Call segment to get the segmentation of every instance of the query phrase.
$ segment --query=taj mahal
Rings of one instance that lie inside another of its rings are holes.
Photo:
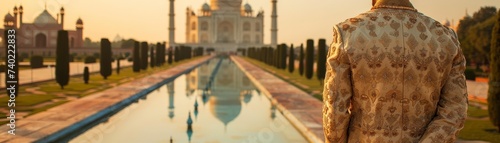
[[[224,52],[235,51],[239,48],[243,48],[269,46],[273,46],[277,45],[277,0],[271,0],[272,4],[271,27],[271,44],[264,44],[264,11],[254,11],[249,3],[243,5],[242,0],[211,0],[210,4],[205,3],[197,10],[188,7],[186,10],[186,16],[185,43],[179,43],[175,42],[175,27],[174,0],[170,0],[169,25],[169,46],[173,47],[181,45],[195,47],[214,48],[215,51],[220,52]]]

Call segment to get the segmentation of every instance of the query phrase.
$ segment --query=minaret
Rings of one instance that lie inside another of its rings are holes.
[[[17,23],[18,19],[17,21],[18,17],[18,8],[15,6],[13,10],[15,19],[14,22],[14,27],[17,28]]]
[[[64,16],[65,12],[64,14],[64,9],[62,6],[60,10],[61,20],[61,29],[64,29]]]
[[[170,4],[169,21],[169,45],[170,47],[174,47],[175,43],[175,20],[174,16],[175,18],[174,9],[174,0],[170,0]]]
[[[191,42],[190,35],[190,23],[191,11],[189,7],[187,7],[186,10],[186,31],[185,33],[186,37],[186,41],[184,42],[188,43]]]
[[[174,89],[175,87],[173,82],[169,83],[168,82],[167,86],[169,98],[168,109],[169,107],[169,115],[168,115],[170,119],[173,119],[174,115],[175,117],[174,112],[175,107],[174,105],[175,101],[174,103]]]
[[[76,23],[76,30],[77,34],[76,43],[76,47],[83,47],[83,22],[81,18],[79,18]]]
[[[20,17],[19,20],[19,28],[21,28],[23,17],[23,7],[21,4],[19,8],[19,13]]]
[[[273,47],[277,45],[277,40],[278,36],[277,33],[278,29],[277,24],[277,16],[278,18],[277,11],[277,0],[271,0],[272,2],[272,22],[271,27],[272,25],[271,32],[271,44]]]

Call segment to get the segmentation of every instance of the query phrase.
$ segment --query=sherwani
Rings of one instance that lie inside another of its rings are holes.
[[[465,59],[454,31],[434,20],[416,11],[380,8],[368,11],[334,26],[333,41],[328,51],[326,76],[323,97],[324,104],[323,115],[325,141],[335,143],[347,142],[352,143],[383,143],[454,142],[459,131],[463,128],[468,104],[465,78],[464,74],[465,66]]]

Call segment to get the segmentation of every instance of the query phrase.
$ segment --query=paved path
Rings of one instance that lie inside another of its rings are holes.
[[[277,103],[277,107],[292,124],[297,127],[302,134],[311,142],[317,143],[318,142],[324,142],[324,137],[322,125],[322,109],[323,105],[321,101],[318,100],[296,87],[288,83],[252,64],[239,57],[233,56],[231,57],[247,76],[251,79],[258,89],[266,95],[272,97],[274,103]]]
[[[471,141],[463,140],[459,140],[454,143],[489,143],[491,142],[481,141]]]
[[[51,80],[55,79],[55,68],[52,66],[51,67],[25,70],[20,70],[19,73],[19,81],[20,85],[26,84],[34,82],[39,82],[44,81]],[[89,66],[89,72],[97,72],[101,69],[99,63],[86,64],[82,62],[73,62],[71,63],[70,64],[70,75],[72,76],[77,75],[81,75],[85,66]],[[0,73],[0,88],[6,87],[5,86],[5,73]],[[120,67],[127,67],[132,65],[132,62],[130,62],[126,60],[121,60],[120,63]],[[117,68],[116,67],[116,62],[113,62],[112,65],[113,69]],[[53,63],[44,63],[48,65],[54,65],[55,63],[51,62]]]
[[[479,82],[467,80],[467,88],[469,96],[469,99],[482,102],[486,102],[488,89],[488,83],[484,82]]]
[[[107,90],[84,97],[50,109],[46,111],[16,121],[16,135],[14,136],[7,133],[10,128],[4,125],[0,127],[0,142],[24,143],[36,141],[40,139],[46,139],[55,135],[60,135],[72,129],[78,130],[80,128],[96,121],[92,119],[101,119],[110,115],[108,114],[126,106],[151,91],[177,76],[189,70],[213,57],[214,56],[207,56],[199,59],[182,64],[170,69],[153,74],[146,77],[129,82]]]

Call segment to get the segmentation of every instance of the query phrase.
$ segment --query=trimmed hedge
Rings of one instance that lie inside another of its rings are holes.
[[[489,77],[489,81],[488,98],[487,96],[488,104],[488,109],[490,120],[494,126],[498,128],[497,132],[500,132],[500,10],[497,15],[497,19],[496,23],[492,32],[491,46],[490,51],[491,56],[490,67],[491,69]]]
[[[93,56],[87,56],[86,58],[85,56],[84,63],[88,64],[91,63],[96,63],[97,61],[95,57]]]
[[[30,59],[30,64],[31,68],[40,68],[44,67],[44,58],[41,56],[32,56]]]
[[[464,74],[465,74],[466,79],[469,80],[476,80],[476,76],[475,71],[474,69],[466,69]]]

